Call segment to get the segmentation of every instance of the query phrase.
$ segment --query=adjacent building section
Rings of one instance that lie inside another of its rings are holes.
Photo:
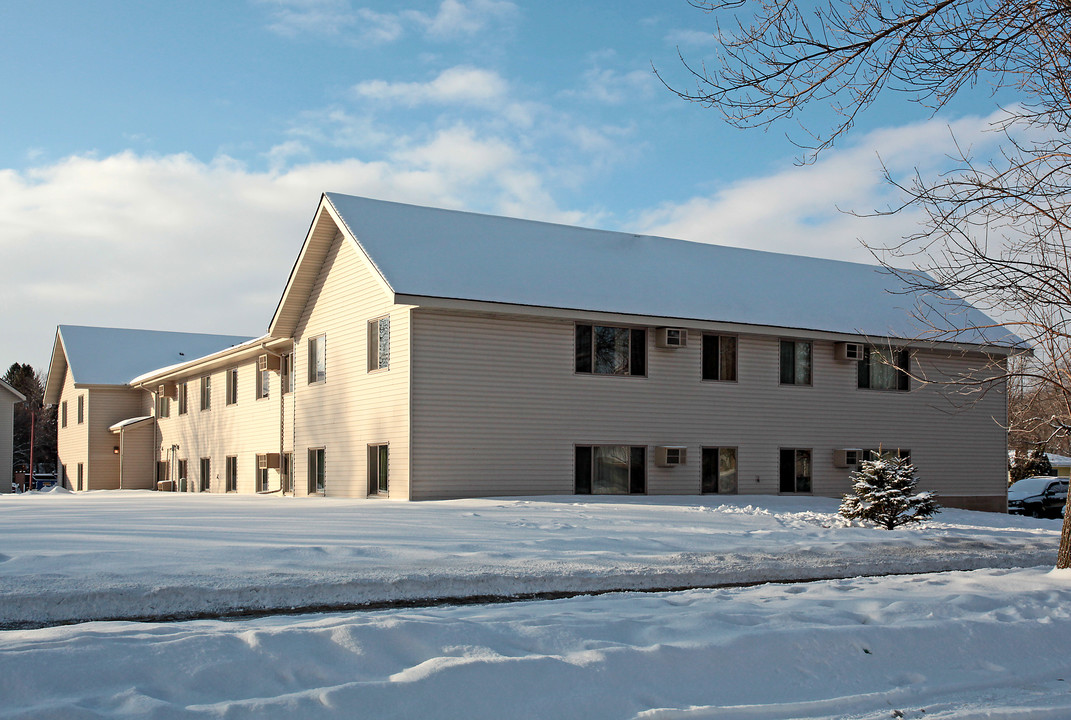
[[[0,379],[0,492],[7,493],[13,491],[13,449],[14,427],[14,405],[27,400],[24,395],[6,382]]]

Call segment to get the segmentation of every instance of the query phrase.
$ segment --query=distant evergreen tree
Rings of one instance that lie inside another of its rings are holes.
[[[890,530],[902,525],[918,522],[940,511],[933,492],[917,492],[917,470],[905,458],[893,457],[863,461],[851,477],[853,484],[852,492],[843,497],[839,513],[842,517],[873,522]]]
[[[14,411],[13,446],[13,467],[17,470],[28,470],[30,457],[31,417],[33,418],[34,431],[33,435],[34,445],[33,452],[35,464],[50,464],[56,462],[57,442],[56,416],[55,407],[45,407],[43,403],[44,385],[42,376],[29,364],[13,363],[3,375],[3,380],[26,396],[26,401],[16,404]]]
[[[1025,456],[1017,452],[1013,457],[1009,467],[1010,482],[1013,483],[1026,477],[1039,476],[1050,476],[1054,475],[1052,466],[1045,453],[1039,449],[1035,449]]]

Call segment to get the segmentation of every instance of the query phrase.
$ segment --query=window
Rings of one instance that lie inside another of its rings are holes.
[[[703,447],[702,452],[701,472],[702,482],[701,492],[706,493],[735,494],[738,488],[737,449],[724,447]]]
[[[235,405],[238,401],[238,368],[229,368],[226,372],[226,405]]]
[[[642,494],[646,492],[646,446],[576,446],[575,451],[575,493],[580,494]]]
[[[258,365],[257,371],[256,390],[256,398],[261,399],[268,398],[270,391],[270,371],[266,369],[260,369]]]
[[[910,350],[902,349],[864,347],[863,357],[858,363],[858,388],[863,389],[902,391],[910,391],[910,379],[908,373],[910,365]]]
[[[308,494],[325,494],[325,448],[314,448],[308,450]]]
[[[308,383],[311,384],[325,382],[326,378],[325,335],[319,335],[308,340]]]
[[[811,492],[811,449],[786,449],[782,448],[780,452],[780,492],[787,493],[804,493]]]
[[[156,468],[156,473],[157,482],[160,483],[169,480],[169,463],[166,461],[157,461]]]
[[[77,474],[77,490],[81,492],[84,488],[84,467],[83,463],[78,463],[76,468]]]
[[[281,493],[293,493],[292,478],[293,457],[291,453],[283,453],[280,459],[280,469]]]
[[[211,376],[205,376],[201,378],[200,385],[200,408],[203,412],[211,409]]]
[[[264,467],[265,468],[260,467],[259,458],[258,456],[257,477],[256,475],[257,485],[257,492],[267,492],[269,487],[269,473],[268,468]]]
[[[66,429],[67,425],[67,402],[63,401],[61,404],[61,427]]]
[[[186,415],[188,411],[188,383],[185,381],[178,385],[178,415]]]
[[[238,460],[237,456],[226,456],[225,492],[237,492]]]
[[[737,338],[733,336],[725,336],[705,334],[702,339],[702,380],[737,381]]]
[[[77,399],[77,424],[84,424],[85,395],[79,395]]]
[[[211,471],[211,463],[210,458],[200,458],[200,483],[199,490],[202,492],[209,492],[211,485],[210,479]]]
[[[368,321],[367,326],[368,356],[368,372],[389,368],[390,352],[390,317],[386,317]]]
[[[583,373],[642,376],[646,375],[646,329],[590,325],[575,325],[575,372]]]
[[[780,340],[780,383],[787,385],[812,385],[812,343],[805,341]]]
[[[368,446],[368,495],[388,494],[388,444],[379,444]]]
[[[293,352],[283,355],[281,362],[281,390],[283,394],[293,393],[294,389],[294,368],[293,364],[294,358]]]
[[[156,416],[159,418],[166,418],[170,416],[170,399],[165,395],[158,393],[156,400]]]
[[[183,459],[179,459],[177,463],[178,473],[178,478],[181,484],[183,480],[188,480],[187,472],[188,468],[187,460]]]

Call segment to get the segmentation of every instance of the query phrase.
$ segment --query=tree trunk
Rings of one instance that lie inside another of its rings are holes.
[[[1071,567],[1071,493],[1069,493],[1066,501],[1060,546],[1058,554],[1056,567],[1060,569],[1065,569]]]

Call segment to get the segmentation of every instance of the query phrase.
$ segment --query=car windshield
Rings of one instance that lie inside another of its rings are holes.
[[[1020,480],[1015,483],[1009,488],[1009,492],[1027,493],[1032,494],[1044,492],[1049,483],[1053,482],[1055,478],[1049,477],[1033,477]]]

